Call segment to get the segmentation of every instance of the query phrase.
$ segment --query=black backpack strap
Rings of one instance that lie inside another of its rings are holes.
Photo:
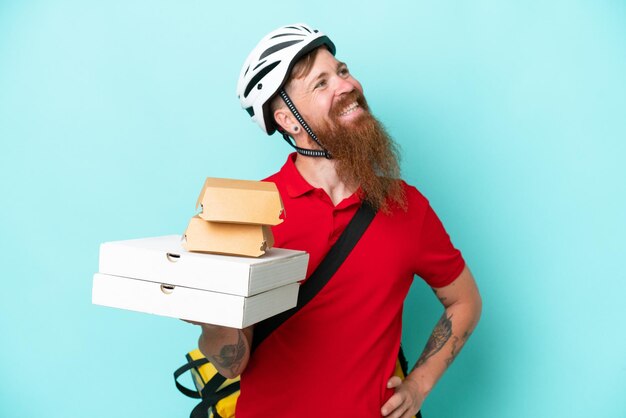
[[[401,344],[399,348],[398,359],[402,372],[405,378],[408,374],[408,362],[404,353],[402,345]]]
[[[190,415],[191,418],[208,418],[209,408],[217,404],[217,402],[237,391],[240,390],[240,382],[238,381],[218,390],[218,389],[227,379],[217,372],[204,386],[200,394],[196,391],[187,388],[178,382],[178,378],[184,373],[190,370],[201,366],[209,362],[205,357],[195,360],[187,359],[190,361],[178,369],[174,372],[175,382],[179,391],[189,397],[198,399],[202,398],[201,402],[193,409]],[[217,415],[214,411],[216,417]]]
[[[296,307],[260,322],[254,326],[253,339],[251,350],[253,351],[276,329],[310,301],[328,282],[345,260],[368,227],[377,213],[367,201],[363,201],[360,207],[336,242],[316,269],[300,288]]]
[[[212,410],[214,418],[222,418],[217,411],[216,406],[219,401],[240,390],[240,382],[238,381],[230,384],[222,389],[212,392],[210,391],[217,386],[211,384],[212,378],[207,390],[202,392],[202,400],[192,411],[189,418],[208,418],[209,410]],[[222,376],[217,374],[214,376]]]
[[[209,362],[205,357],[196,360],[192,360],[188,358],[188,362],[176,370],[174,373],[175,382],[176,386],[180,392],[189,397],[198,399],[202,396],[199,395],[197,390],[193,390],[186,387],[181,384],[178,379],[181,375],[190,370],[198,367]]]
[[[202,401],[193,409],[190,415],[190,418],[207,418],[208,416],[209,407],[215,405],[219,400],[228,395],[220,394],[218,389],[227,379],[217,372],[204,386],[201,392]]]

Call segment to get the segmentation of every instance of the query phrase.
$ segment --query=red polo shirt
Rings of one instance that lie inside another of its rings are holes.
[[[241,378],[241,392],[236,411],[237,418],[261,417],[284,418],[329,417],[380,417],[380,408],[394,392],[385,387],[393,373],[402,331],[402,306],[414,276],[418,275],[434,288],[446,286],[459,276],[465,264],[460,252],[455,249],[441,223],[425,198],[413,187],[403,183],[408,201],[408,211],[397,209],[388,215],[379,212],[350,255],[329,282],[313,300],[269,336],[254,352]],[[304,250],[310,254],[307,278],[318,265],[342,232],[358,208],[360,201],[355,193],[335,206],[323,189],[313,188],[300,174],[294,164],[295,152],[278,173],[266,179],[277,184],[286,212],[285,222],[273,228],[276,247]]]

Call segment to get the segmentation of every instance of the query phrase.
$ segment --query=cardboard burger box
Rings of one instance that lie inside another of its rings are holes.
[[[196,251],[257,257],[273,246],[273,236],[270,226],[283,222],[284,209],[280,195],[275,184],[270,182],[214,178],[207,178],[197,200],[196,209],[201,208],[201,212],[191,219],[184,234],[184,248],[190,251]]]
[[[299,282],[305,278],[308,261],[308,253],[301,251],[273,248],[261,257],[256,258],[189,252],[182,247],[180,235],[158,237],[102,243],[100,249],[99,272],[94,275],[92,297],[94,304],[238,328],[243,328],[296,306]]]
[[[192,217],[184,234],[183,246],[186,250],[191,251],[206,252],[257,257],[262,255],[273,246],[274,242],[271,227],[267,225],[263,225],[228,223],[206,221],[197,215]]]
[[[275,184],[271,182],[214,178],[207,178],[197,200],[196,209],[201,208],[202,210],[199,216],[207,221],[264,225],[276,225],[281,223],[284,210],[280,195]]]

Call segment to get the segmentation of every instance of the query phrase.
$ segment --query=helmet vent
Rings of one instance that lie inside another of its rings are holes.
[[[253,69],[253,71],[260,67],[261,66],[267,61],[265,60],[262,61],[256,65]]]
[[[278,34],[271,37],[270,39],[274,39],[279,37],[288,36],[306,36],[306,34],[302,33],[285,33],[281,34]]]
[[[272,63],[261,70],[252,78],[246,87],[244,94],[244,98],[246,98],[254,87],[256,85],[271,71],[278,65],[280,64],[280,61],[275,61],[277,62]]]
[[[263,52],[259,58],[261,60],[272,54],[288,47],[297,43],[302,42],[302,38],[297,40],[289,41],[280,43],[269,48]]]

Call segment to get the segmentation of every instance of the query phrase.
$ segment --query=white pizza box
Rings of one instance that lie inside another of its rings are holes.
[[[183,319],[241,329],[292,308],[296,306],[299,287],[299,283],[289,284],[248,297],[209,291],[112,275],[96,273],[93,278],[92,299],[93,304]]]
[[[190,252],[184,249],[181,244],[181,235],[168,235],[158,237],[108,242],[100,244],[99,273],[198,289],[247,297],[305,279],[309,256],[307,252],[277,248],[272,248],[259,258]]]

